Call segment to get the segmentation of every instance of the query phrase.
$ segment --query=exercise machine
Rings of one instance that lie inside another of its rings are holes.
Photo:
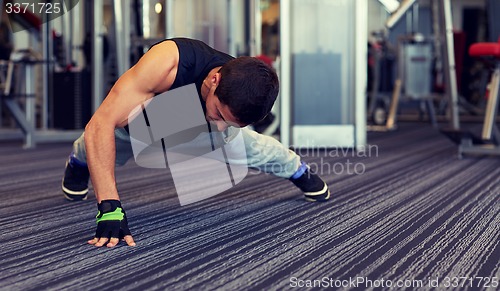
[[[53,69],[56,62],[53,56],[54,49],[51,34],[51,22],[44,13],[41,18],[27,11],[8,18],[8,20],[20,25],[20,29],[28,30],[29,38],[28,48],[14,50],[10,55],[9,59],[0,61],[0,104],[4,106],[1,114],[5,113],[6,120],[15,122],[18,127],[0,127],[0,141],[23,139],[23,147],[27,149],[36,147],[37,143],[48,142],[71,141],[75,139],[80,135],[82,130],[60,130],[52,127],[52,120],[51,116],[53,105],[50,98]],[[63,17],[70,21],[70,14],[66,13]],[[39,83],[43,87],[39,91]],[[71,34],[68,29],[67,35]],[[36,72],[41,70],[41,74]],[[70,49],[65,51],[69,53]]]
[[[432,75],[431,77],[433,59],[432,42],[428,40],[421,34],[415,32],[410,35],[399,37],[397,47],[398,70],[397,77],[394,83],[392,94],[390,101],[380,100],[376,87],[378,85],[379,69],[375,64],[374,81],[374,85],[370,93],[371,97],[368,114],[372,117],[375,124],[367,128],[373,131],[388,131],[396,129],[397,112],[403,99],[409,103],[419,105],[420,116],[423,116],[423,112],[426,112],[433,126],[437,128],[437,123],[435,115],[435,111],[433,102],[434,96],[431,92]],[[418,28],[418,2],[415,0],[405,0],[401,2],[388,0],[378,0],[391,14],[387,20],[385,26],[389,32],[413,7],[411,13],[411,22],[414,30]],[[440,13],[441,18],[451,17],[451,14],[444,13]],[[377,60],[377,55],[375,55],[375,63]]]
[[[500,36],[496,43],[477,43],[470,46],[469,50],[469,54],[474,57],[484,58],[492,67],[492,75],[488,87],[488,99],[480,138],[469,131],[452,129],[443,129],[440,131],[452,140],[459,145],[458,152],[459,159],[468,154],[481,155],[500,155],[500,133],[496,124],[496,118],[498,114],[499,93],[500,81]]]

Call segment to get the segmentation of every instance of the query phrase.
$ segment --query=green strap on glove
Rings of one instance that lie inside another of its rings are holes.
[[[113,212],[103,213],[100,212],[102,211],[98,211],[98,213],[96,216],[96,222],[97,224],[102,221],[108,221],[115,220],[122,221],[124,217],[124,212],[122,208],[121,207],[117,207]]]

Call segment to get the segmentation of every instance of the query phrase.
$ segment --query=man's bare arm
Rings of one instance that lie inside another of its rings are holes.
[[[166,41],[155,46],[142,57],[137,64],[121,76],[85,128],[85,144],[88,164],[92,182],[98,203],[104,200],[119,200],[115,179],[115,161],[116,157],[114,131],[116,127],[121,127],[127,124],[128,116],[133,109],[158,93],[167,91],[175,80],[179,55],[177,47],[173,41]],[[92,244],[102,246],[108,240],[103,238],[97,241],[95,237]],[[118,243],[118,239],[112,239],[108,245],[113,246]],[[131,236],[125,240],[130,246],[133,241]]]

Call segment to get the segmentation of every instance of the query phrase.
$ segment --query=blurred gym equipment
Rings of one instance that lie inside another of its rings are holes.
[[[469,131],[449,129],[440,130],[447,136],[459,145],[458,151],[459,159],[465,154],[500,155],[500,133],[496,124],[496,117],[498,113],[500,78],[500,36],[496,43],[477,43],[472,45],[469,49],[469,54],[474,57],[484,58],[490,65],[492,72],[490,82],[488,86],[487,105],[483,123],[481,136],[479,138]]]

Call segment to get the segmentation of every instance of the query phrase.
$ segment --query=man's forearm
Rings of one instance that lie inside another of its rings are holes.
[[[115,161],[116,157],[114,133],[114,126],[100,121],[93,118],[86,127],[85,132],[85,144],[87,157],[87,161],[95,194],[99,204],[103,200],[119,200],[118,192],[116,187],[115,176]]]

